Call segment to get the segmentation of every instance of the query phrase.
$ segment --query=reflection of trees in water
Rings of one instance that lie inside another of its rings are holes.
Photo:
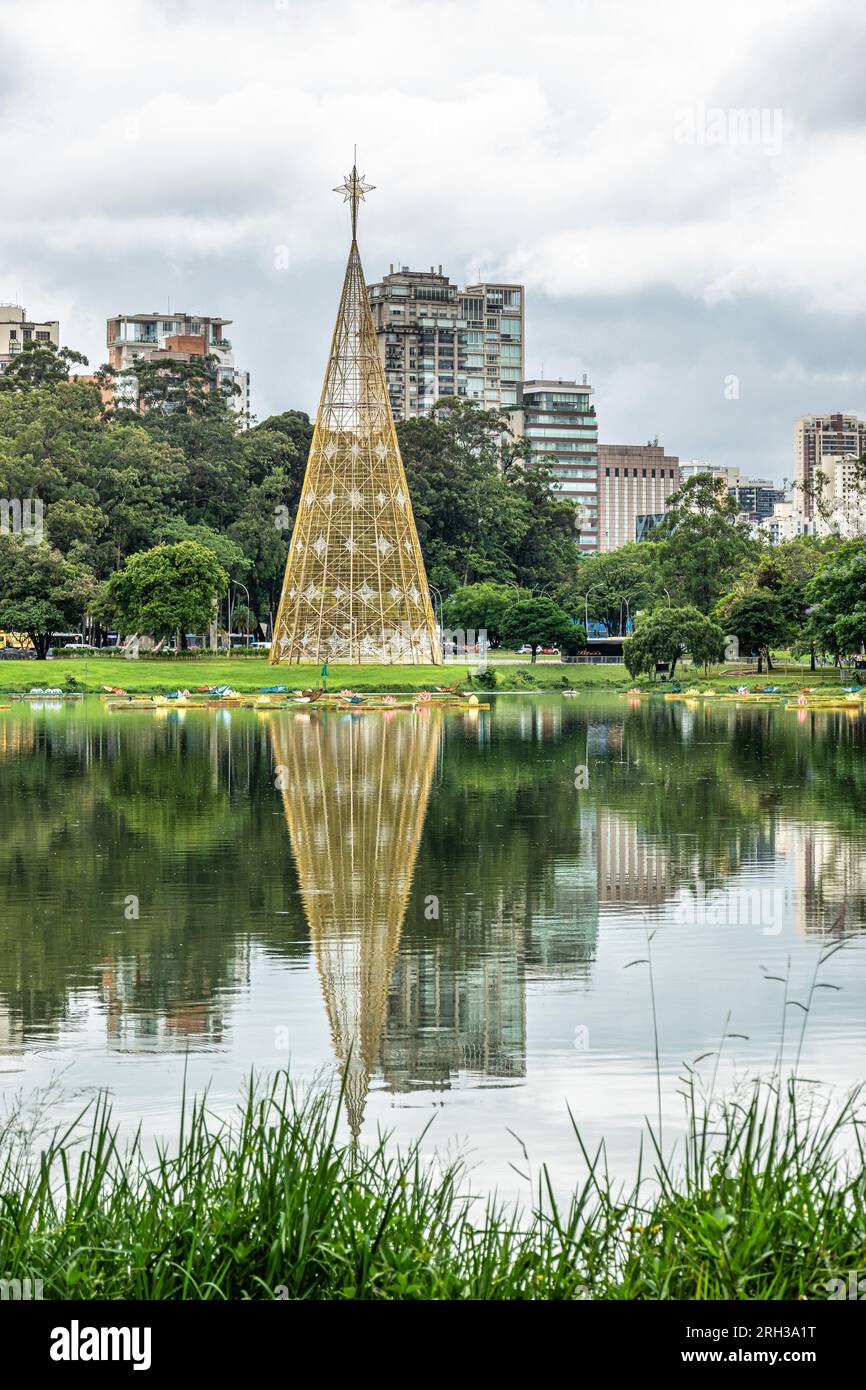
[[[0,924],[0,991],[24,1035],[54,1033],[79,997],[100,997],[115,1036],[131,1043],[184,1032],[218,1037],[220,1019],[209,1015],[219,993],[246,977],[251,912],[276,924],[259,935],[282,955],[299,951],[303,938],[281,816],[275,815],[270,749],[266,730],[252,720],[232,731],[203,715],[186,720],[125,715],[62,727],[48,719],[37,724],[35,748],[28,758],[0,760],[0,794],[5,811],[0,853],[0,884],[5,902]],[[140,918],[127,918],[129,895],[139,898]],[[275,915],[289,906],[291,917]]]
[[[847,900],[846,930],[864,922],[863,808],[866,804],[866,730],[844,713],[799,717],[780,710],[615,702],[500,701],[494,715],[446,716],[386,1005],[377,1062],[395,1087],[424,1079],[442,1085],[461,1066],[512,1077],[525,1067],[524,993],[535,975],[579,978],[588,973],[596,941],[599,901],[661,901],[682,886],[717,887],[760,860],[787,856],[802,896],[802,929],[830,929],[840,901]],[[171,1046],[180,1034],[220,1041],[220,999],[244,981],[253,949],[291,960],[307,954],[310,939],[274,776],[271,734],[290,716],[69,715],[15,712],[0,727],[0,794],[4,812],[0,854],[0,1038],[53,1034],[83,999],[101,999],[111,1033],[122,1045]],[[576,791],[573,769],[589,764],[589,787]],[[125,899],[140,897],[140,919],[124,918]],[[414,728],[416,717],[395,713],[391,727]],[[439,898],[439,919],[425,917],[425,898]]]
[[[783,708],[743,708],[658,701],[623,710],[620,732],[594,765],[590,789],[597,802],[633,820],[641,833],[665,851],[670,888],[689,887],[709,891],[720,888],[742,869],[790,855],[802,898],[801,927],[821,929],[847,899],[847,928],[862,926],[866,918],[862,873],[866,795],[866,722],[844,714],[810,715],[807,725]],[[801,834],[820,826],[818,860],[824,872],[808,869],[816,855],[814,835]]]

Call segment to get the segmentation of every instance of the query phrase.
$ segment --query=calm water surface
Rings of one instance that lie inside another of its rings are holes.
[[[349,1064],[347,1126],[368,1137],[381,1126],[408,1142],[433,1118],[426,1148],[471,1155],[477,1185],[520,1191],[512,1162],[524,1167],[512,1130],[564,1185],[579,1172],[567,1104],[591,1143],[605,1137],[613,1170],[630,1169],[644,1115],[657,1111],[655,1053],[648,968],[640,962],[652,951],[666,1124],[677,1130],[682,1064],[714,1049],[728,1030],[720,1071],[726,1081],[772,1069],[784,1024],[792,1057],[804,1017],[770,975],[789,977],[788,997],[804,1001],[821,948],[843,942],[823,970],[806,1030],[801,1074],[846,1088],[863,1075],[866,998],[866,721],[861,715],[586,698],[500,697],[492,712],[368,715],[232,712],[106,713],[100,701],[0,711],[0,1089],[6,1103],[51,1089],[55,1117],[99,1087],[111,1091],[119,1120],[155,1136],[174,1133],[185,1063],[194,1089],[209,1085],[214,1107],[229,1110],[246,1075],[287,1064],[304,1080]]]

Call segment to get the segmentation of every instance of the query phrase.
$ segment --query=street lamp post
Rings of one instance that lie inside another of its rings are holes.
[[[588,597],[590,592],[602,585],[596,584],[589,586],[585,593],[585,630],[587,638],[589,638],[588,623],[589,622],[588,615]]]
[[[231,580],[230,584],[243,589],[246,596],[248,615],[250,611],[250,597],[248,589],[242,582]],[[231,614],[229,617],[229,644],[231,648]],[[249,631],[247,626],[247,630],[244,635],[249,639]],[[249,644],[247,639],[247,645]]]
[[[434,618],[437,607],[439,615],[437,620],[441,631],[442,623],[442,598],[440,589],[428,581],[428,587],[430,591],[434,596]]]

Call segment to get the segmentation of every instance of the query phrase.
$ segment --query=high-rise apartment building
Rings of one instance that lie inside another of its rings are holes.
[[[642,518],[640,528],[646,532],[648,516],[660,520],[666,511],[668,500],[681,484],[679,461],[676,456],[668,456],[657,442],[644,445],[598,445],[598,529],[599,549],[604,552],[611,551],[640,538],[638,517]]]
[[[55,348],[59,348],[59,320],[36,322],[28,319],[25,308],[16,304],[0,304],[0,373],[20,353],[28,343],[41,344],[52,344]]]
[[[518,407],[512,414],[514,433],[530,440],[533,457],[546,460],[559,487],[559,495],[574,505],[576,542],[580,550],[591,553],[598,549],[598,466],[597,418],[591,399],[593,390],[584,377],[582,382],[558,379],[535,379],[521,382],[518,394]]]
[[[212,356],[215,360],[215,380],[222,387],[237,386],[240,392],[230,397],[231,406],[247,424],[250,414],[250,374],[235,367],[231,340],[224,333],[232,321],[219,318],[167,312],[116,316],[107,321],[108,363],[119,372],[134,368],[136,361],[189,361],[195,357]],[[115,401],[135,410],[138,405],[138,384],[134,374],[118,380],[115,390]]]
[[[795,422],[793,449],[794,482],[799,491],[806,517],[811,517],[815,510],[811,489],[815,482],[815,476],[825,456],[859,458],[866,452],[866,421],[852,414],[835,413],[826,415],[806,415]]]
[[[441,271],[417,272],[404,267],[394,272],[394,266],[381,282],[367,287],[395,420],[401,420],[429,413],[438,398],[457,395],[488,409],[515,407],[524,364],[524,291],[521,285],[483,283],[460,288]]]

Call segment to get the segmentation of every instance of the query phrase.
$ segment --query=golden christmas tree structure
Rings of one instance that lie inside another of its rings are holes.
[[[439,640],[356,238],[358,206],[371,187],[354,167],[338,190],[351,205],[352,241],[329,358],[289,552],[270,653],[270,664],[335,661],[351,663],[439,664],[442,660]]]
[[[316,959],[335,1055],[343,1075],[346,1112],[351,1132],[357,1137],[361,1127],[368,1089],[387,1015],[388,997],[440,744],[442,713],[425,709],[407,717],[400,713],[352,717],[298,715],[290,721],[275,719],[269,723],[275,762],[303,904]]]

